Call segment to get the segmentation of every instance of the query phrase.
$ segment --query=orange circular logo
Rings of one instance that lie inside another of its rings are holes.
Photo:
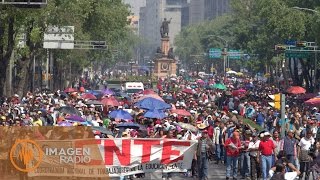
[[[13,166],[18,170],[24,172],[30,172],[35,170],[39,166],[41,162],[43,157],[43,153],[40,147],[36,142],[32,140],[28,140],[24,139],[25,140],[17,140],[17,141],[12,147],[10,151],[10,160]]]

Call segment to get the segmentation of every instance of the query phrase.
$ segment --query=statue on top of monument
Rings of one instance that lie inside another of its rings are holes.
[[[163,38],[168,37],[169,33],[169,25],[172,19],[171,17],[170,20],[168,20],[165,18],[164,17],[164,21],[163,21],[161,26],[160,29],[161,38]]]

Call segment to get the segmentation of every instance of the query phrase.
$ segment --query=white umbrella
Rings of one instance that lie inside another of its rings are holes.
[[[229,74],[237,74],[237,72],[235,71],[234,71],[231,70],[225,73]]]

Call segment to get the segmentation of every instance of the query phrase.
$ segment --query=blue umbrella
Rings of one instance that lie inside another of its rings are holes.
[[[78,122],[84,122],[85,120],[81,117],[77,115],[69,115],[71,116],[67,116],[66,119],[71,121]]]
[[[162,119],[168,116],[161,110],[150,110],[148,111],[144,114],[144,117],[149,118],[153,118]]]
[[[112,90],[108,89],[104,89],[103,91],[102,89],[102,93],[105,95],[114,95],[114,92]]]
[[[171,109],[171,105],[168,104],[164,102],[154,98],[149,97],[147,98],[146,98],[140,101],[135,104],[138,108],[142,109],[151,110],[160,110]]]
[[[93,124],[89,121],[85,121],[80,123],[83,125],[86,126],[93,126]]]
[[[63,126],[68,127],[73,126],[73,124],[69,122],[65,121],[62,121],[58,123],[59,126]]]
[[[120,110],[116,110],[111,112],[109,115],[110,118],[119,119],[129,120],[133,119],[131,115],[128,112],[121,109]]]

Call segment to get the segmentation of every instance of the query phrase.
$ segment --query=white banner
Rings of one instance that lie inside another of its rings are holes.
[[[55,141],[37,141],[42,147],[44,154],[45,155],[41,164],[34,172],[29,172],[28,175],[32,177],[43,176],[52,176],[95,177],[114,177],[153,172],[186,172],[187,169],[191,169],[192,162],[197,145],[197,141],[184,141],[172,139],[149,139],[131,138],[129,139],[93,139],[87,140]]]

